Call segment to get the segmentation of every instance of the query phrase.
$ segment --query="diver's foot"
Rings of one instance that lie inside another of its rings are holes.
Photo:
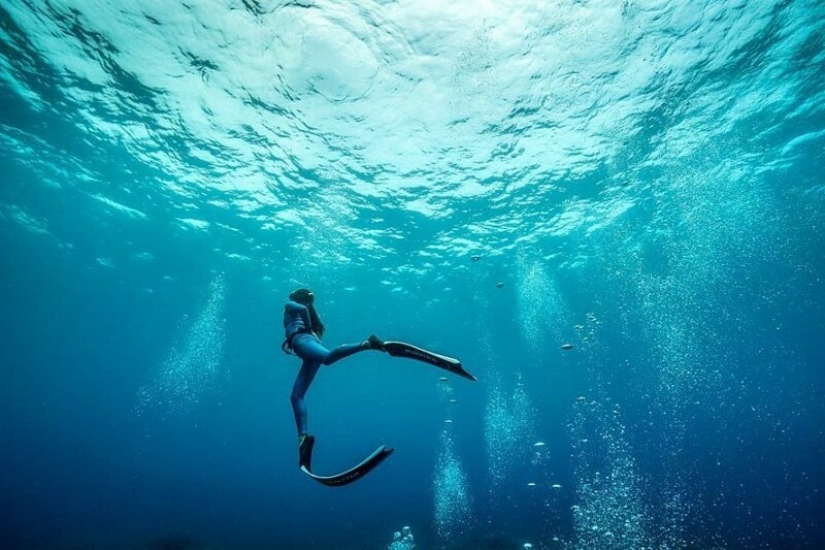
[[[299,435],[299,467],[302,466],[310,467],[312,449],[315,437],[305,433]]]
[[[381,351],[385,351],[384,344],[382,340],[373,334],[374,335],[370,335],[367,341],[369,349]]]

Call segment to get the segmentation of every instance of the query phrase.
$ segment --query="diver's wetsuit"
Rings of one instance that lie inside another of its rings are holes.
[[[299,435],[307,434],[307,415],[304,397],[321,365],[330,365],[357,352],[370,349],[361,343],[343,345],[331,351],[325,348],[318,337],[311,331],[311,322],[307,307],[294,301],[288,301],[285,306],[283,323],[287,340],[295,354],[303,360],[291,393],[291,401]]]

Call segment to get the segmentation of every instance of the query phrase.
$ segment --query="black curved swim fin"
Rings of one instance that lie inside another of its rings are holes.
[[[324,485],[332,487],[338,487],[350,484],[360,479],[365,476],[378,466],[395,451],[394,449],[388,448],[382,445],[365,459],[355,466],[343,472],[329,476],[323,476],[315,474],[311,471],[311,458],[315,440],[314,436],[307,436],[302,443],[300,450],[300,469],[307,475],[316,481]]]
[[[448,371],[457,375],[473,381],[477,381],[476,377],[464,369],[460,361],[457,359],[432,352],[404,342],[396,341],[385,341],[383,344],[386,351],[392,356],[409,358],[429,364]]]

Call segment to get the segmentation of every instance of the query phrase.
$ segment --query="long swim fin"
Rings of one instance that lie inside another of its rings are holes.
[[[324,485],[332,487],[338,487],[350,484],[364,477],[379,465],[395,451],[382,445],[365,459],[355,466],[343,472],[330,476],[323,476],[312,473],[311,468],[311,457],[315,439],[313,436],[307,436],[304,445],[302,445],[300,453],[300,469],[307,475],[316,481]]]
[[[464,369],[460,361],[457,359],[432,352],[404,342],[396,341],[385,341],[383,344],[386,351],[393,357],[403,357],[423,362],[448,371],[457,375],[473,381],[477,381],[476,377]]]

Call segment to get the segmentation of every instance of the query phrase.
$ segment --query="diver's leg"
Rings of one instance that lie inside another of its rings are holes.
[[[330,365],[340,360],[350,356],[356,353],[370,349],[369,347],[365,347],[363,342],[356,344],[348,344],[342,345],[330,351],[324,363],[326,365]]]
[[[321,365],[319,362],[315,362],[305,359],[302,364],[293,386],[292,392],[290,396],[299,437],[307,435],[307,412],[304,400],[305,395],[318,371]]]
[[[346,344],[338,347],[330,351],[322,345],[318,339],[312,336],[297,337],[293,342],[294,350],[302,359],[320,363],[324,365],[330,365],[338,361],[361,351],[365,351],[371,348],[368,341],[355,344]]]

